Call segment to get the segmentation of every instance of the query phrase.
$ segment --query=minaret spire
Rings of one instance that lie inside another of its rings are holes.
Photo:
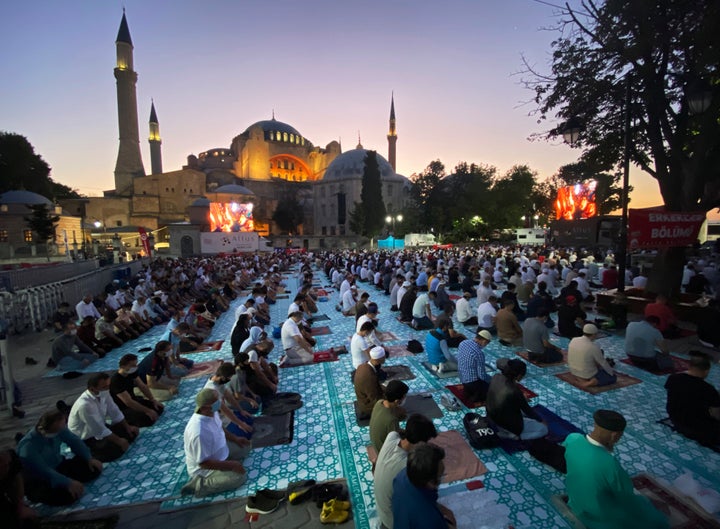
[[[397,140],[396,123],[394,103],[394,90],[391,94],[391,105],[389,123],[389,131],[387,136],[388,142],[388,161],[395,172],[396,170],[396,146]]]
[[[122,196],[130,196],[133,192],[133,179],[138,176],[144,176],[145,172],[140,151],[136,90],[137,74],[133,68],[133,45],[124,11],[116,40],[116,66],[114,70],[114,75],[117,81],[118,120],[119,126],[119,148],[115,171],[115,193]]]
[[[161,139],[160,134],[159,123],[154,105],[154,100],[151,99],[151,108],[149,122],[149,138],[151,161],[151,174],[162,174],[162,168]]]

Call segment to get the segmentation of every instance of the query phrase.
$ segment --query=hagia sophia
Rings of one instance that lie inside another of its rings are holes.
[[[114,73],[116,79],[119,132],[119,150],[114,174],[115,188],[104,192],[104,196],[63,203],[64,208],[75,209],[87,219],[97,219],[94,238],[118,233],[124,242],[128,236],[137,238],[137,228],[142,227],[155,234],[155,242],[167,247],[174,256],[200,253],[200,233],[212,231],[208,221],[210,204],[252,204],[253,231],[261,236],[285,241],[289,234],[295,238],[294,244],[308,248],[345,246],[354,236],[349,227],[349,218],[355,202],[360,202],[365,155],[369,152],[358,142],[357,148],[343,152],[339,141],[332,141],[323,147],[317,146],[294,127],[275,119],[258,121],[230,140],[229,147],[215,147],[187,157],[187,164],[177,170],[163,171],[160,124],[153,102],[149,118],[150,174],[146,173],[141,155],[136,90],[137,76],[133,64],[134,47],[124,12],[116,40],[116,62]],[[381,174],[383,200],[389,213],[400,212],[409,197],[410,181],[395,171],[397,134],[394,101],[391,96],[387,159],[378,154],[377,158]],[[281,232],[271,219],[279,201],[284,197],[294,198],[303,208],[304,222],[291,234]]]

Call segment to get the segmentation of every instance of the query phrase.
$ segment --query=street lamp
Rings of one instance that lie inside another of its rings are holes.
[[[394,216],[392,215],[387,215],[385,219],[385,220],[387,224],[391,224],[392,228],[392,244],[393,250],[395,247],[395,225],[396,221],[400,223],[403,219],[403,215],[399,214]]]

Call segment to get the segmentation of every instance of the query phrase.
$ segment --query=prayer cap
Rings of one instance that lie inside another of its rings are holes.
[[[624,431],[627,423],[625,418],[619,413],[615,411],[600,409],[595,412],[593,417],[596,425],[606,430],[614,432],[619,432]]]
[[[483,329],[478,331],[476,336],[485,339],[489,341],[492,341],[492,334],[487,330]]]
[[[594,335],[598,333],[598,329],[597,326],[591,323],[590,323],[583,325],[583,333],[586,334],[590,335]]]
[[[376,360],[384,358],[386,356],[384,348],[380,346],[376,346],[370,350],[370,358]]]
[[[208,388],[203,388],[196,396],[196,407],[195,412],[197,413],[200,408],[214,402],[218,399],[218,394],[214,389]]]

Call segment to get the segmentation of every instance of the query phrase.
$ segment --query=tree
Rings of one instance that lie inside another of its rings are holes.
[[[298,233],[297,227],[304,223],[304,214],[302,205],[298,201],[296,197],[291,195],[287,195],[278,201],[278,205],[272,215],[272,219],[284,233]]]
[[[411,178],[414,184],[412,194],[413,199],[420,211],[420,228],[425,231],[433,227],[433,222],[438,219],[433,216],[433,207],[437,208],[441,199],[442,190],[440,185],[441,179],[445,177],[445,168],[440,160],[435,160],[430,163],[423,172],[418,175],[413,175]]]
[[[599,5],[593,0],[585,0],[577,10],[567,6],[560,16],[559,38],[553,42],[551,73],[543,76],[528,66],[527,86],[534,91],[540,119],[581,117],[586,129],[576,146],[583,149],[582,160],[603,168],[619,164],[623,150],[623,110],[626,104],[626,86],[630,93],[628,110],[631,117],[631,161],[658,181],[665,207],[673,211],[707,211],[720,206],[720,100],[718,92],[720,81],[720,48],[717,44],[717,29],[720,25],[720,4],[715,0],[657,0],[651,3],[620,0],[609,0]],[[660,253],[647,288],[656,292],[669,286],[672,291],[679,291],[684,250],[675,248]],[[698,90],[712,98],[705,113],[692,115],[687,95]],[[552,128],[545,137],[558,136],[558,128]]]
[[[361,198],[362,207],[365,213],[364,217],[363,228],[361,235],[370,237],[374,237],[381,231],[385,224],[386,208],[383,200],[381,176],[376,151],[367,151],[364,161],[364,166],[362,179]]]
[[[533,192],[535,188],[537,172],[532,171],[527,165],[515,165],[503,177],[495,181],[489,193],[491,202],[488,208],[487,221],[491,229],[505,229],[518,227],[522,222],[521,218],[535,215],[536,208],[533,202]]]
[[[80,198],[79,194],[67,186],[56,182],[50,176],[50,168],[40,155],[35,153],[34,148],[24,136],[8,132],[0,132],[0,193],[12,190],[23,189],[37,193],[52,200],[60,198]]]
[[[366,219],[364,207],[362,203],[354,202],[354,206],[352,211],[350,211],[348,221],[349,226],[350,230],[359,235],[364,235],[365,225],[365,219]]]
[[[46,204],[36,204],[27,206],[31,211],[31,216],[24,218],[29,228],[37,234],[38,240],[46,245],[46,256],[49,262],[49,240],[54,242],[55,238],[56,225],[59,220],[59,217],[51,213]]]

